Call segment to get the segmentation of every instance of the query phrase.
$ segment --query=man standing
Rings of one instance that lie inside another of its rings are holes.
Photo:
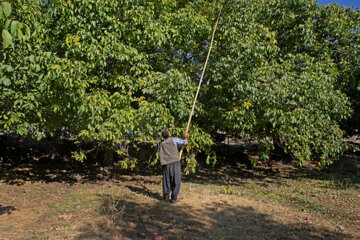
[[[171,191],[171,202],[175,204],[178,200],[177,198],[180,190],[181,180],[181,167],[178,149],[178,145],[187,145],[188,143],[187,136],[189,135],[186,133],[184,134],[185,140],[180,139],[176,138],[172,138],[169,130],[162,131],[162,135],[165,139],[160,145],[159,153],[160,157],[160,162],[163,167],[163,196],[165,200],[169,200],[170,193]]]

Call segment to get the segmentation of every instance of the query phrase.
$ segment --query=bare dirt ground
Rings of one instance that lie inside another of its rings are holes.
[[[4,158],[0,158],[0,239],[105,239],[109,240],[126,239],[360,239],[360,166],[359,153],[343,156],[340,161],[329,167],[321,169],[311,164],[298,169],[288,162],[274,159],[271,164],[263,163],[253,169],[247,169],[235,154],[230,161],[223,161],[214,168],[209,166],[198,166],[197,173],[183,177],[179,203],[172,204],[161,199],[161,167],[148,168],[141,166],[133,171],[120,170],[117,166],[105,169],[97,165],[89,166],[73,163],[64,157],[51,155],[39,156],[30,161],[13,166]]]
[[[326,172],[306,168],[301,170],[278,163],[271,166],[261,166],[254,170],[236,169],[232,166],[222,166],[217,169],[204,168],[197,174],[184,177],[179,203],[173,204],[161,200],[161,175],[123,173],[113,174],[111,180],[99,180],[89,181],[83,176],[73,176],[69,174],[69,181],[56,180],[56,174],[51,170],[42,169],[48,174],[40,175],[44,180],[24,167],[15,168],[3,177],[0,186],[0,239],[360,239],[360,212],[359,163],[358,159],[350,157],[346,160],[357,165],[351,175],[340,179],[339,168],[333,173],[331,169]],[[16,172],[23,172],[16,178]],[[12,174],[12,182],[7,178]],[[53,177],[54,181],[45,181]],[[28,179],[21,179],[28,174]]]

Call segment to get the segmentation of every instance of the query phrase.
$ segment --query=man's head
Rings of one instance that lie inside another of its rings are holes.
[[[166,130],[162,131],[162,136],[166,139],[172,136],[171,135],[171,134],[169,130]]]

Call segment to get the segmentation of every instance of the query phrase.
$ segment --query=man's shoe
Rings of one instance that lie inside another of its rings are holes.
[[[172,199],[171,202],[172,204],[177,203],[181,200],[177,199]]]

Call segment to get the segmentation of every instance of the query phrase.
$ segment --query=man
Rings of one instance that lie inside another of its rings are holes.
[[[171,202],[175,204],[178,200],[177,198],[180,190],[181,180],[181,167],[178,149],[178,145],[187,145],[188,143],[187,136],[189,135],[186,133],[184,134],[185,140],[170,137],[172,136],[169,130],[165,130],[161,132],[165,140],[160,144],[159,152],[160,158],[160,162],[163,167],[163,196],[165,200],[169,200],[170,193],[171,191]]]

